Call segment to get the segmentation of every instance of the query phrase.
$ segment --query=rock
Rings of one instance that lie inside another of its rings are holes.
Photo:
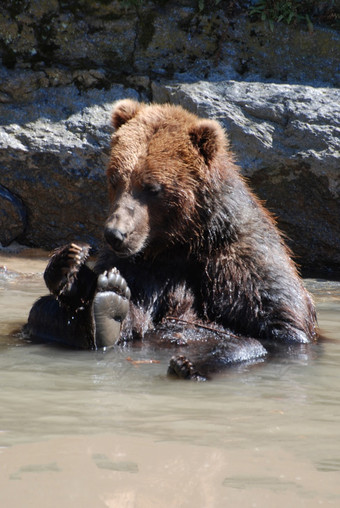
[[[194,66],[196,73],[205,74],[207,70],[216,65],[214,56],[218,50],[220,37],[224,27],[223,19],[218,11],[209,15],[199,14],[195,5],[187,6],[176,5],[170,2],[161,8],[155,6],[152,10],[142,9],[139,14],[138,35],[133,56],[134,68],[139,73],[146,73],[161,76],[171,76],[175,73],[184,73]]]
[[[43,72],[21,71],[6,70],[4,67],[0,67],[0,103],[16,103],[29,100],[30,96],[41,87],[47,87],[48,85],[45,74]]]
[[[290,244],[302,265],[309,268],[340,267],[339,226],[339,90],[326,87],[340,86],[340,35],[337,31],[315,26],[312,33],[303,25],[275,23],[272,32],[267,23],[251,21],[248,15],[249,1],[203,3],[203,10],[199,11],[197,0],[180,0],[135,2],[83,0],[68,2],[57,0],[9,0],[0,5],[0,183],[27,211],[25,220],[19,205],[2,196],[3,210],[1,227],[4,243],[15,237],[28,244],[51,248],[70,239],[78,238],[98,245],[106,212],[105,168],[111,131],[109,121],[112,101],[128,96],[180,103],[201,115],[214,116],[226,126],[243,171],[259,194],[278,217],[280,226],[288,234]],[[169,84],[154,83],[155,78]],[[12,226],[15,215],[19,225]]]
[[[116,65],[126,66],[126,70],[131,70],[131,61],[134,45],[130,43],[135,40],[137,19],[135,8],[129,8],[120,2],[110,2],[110,6],[105,2],[97,2],[90,0],[82,2],[73,2],[69,5],[59,0],[27,0],[18,2],[8,2],[9,6],[0,6],[0,55],[5,65],[10,68],[27,63],[31,63],[32,67],[49,65],[52,61],[56,66],[67,66],[73,69],[86,69],[103,65],[111,66],[111,73]]]
[[[0,222],[1,226],[0,231],[0,243],[2,247],[6,247],[20,236],[23,234],[26,224],[26,211],[21,201],[4,187],[0,184]]]
[[[92,90],[81,94],[75,86],[35,90],[29,102],[16,105],[11,104],[3,105],[0,114],[0,183],[8,192],[8,197],[12,194],[21,201],[27,212],[27,220],[25,224],[17,202],[11,213],[11,220],[7,219],[1,223],[2,241],[8,243],[19,234],[21,243],[50,249],[72,240],[84,240],[97,247],[102,237],[102,226],[107,214],[106,180],[105,175],[111,133],[110,118],[113,101],[121,98],[130,97],[138,99],[138,94],[134,90],[118,85],[107,91]],[[1,219],[9,214],[9,198],[2,196],[1,204],[6,203],[0,212]],[[15,229],[13,225],[15,209],[18,220]]]
[[[263,199],[278,218],[279,226],[287,234],[289,243],[297,257],[298,263],[310,269],[340,268],[340,89],[258,83],[243,83],[230,81],[217,83],[203,82],[178,84],[153,84],[153,101],[179,104],[201,116],[217,118],[225,127],[238,162],[258,195]]]
[[[241,17],[230,22],[222,33],[220,43],[220,52],[221,72],[223,77],[223,66],[231,62],[239,75],[238,79],[251,82],[262,81],[281,83],[302,83],[317,86],[340,86],[340,35],[337,31],[315,26],[312,33],[305,27],[298,27],[281,23],[276,23],[273,32],[270,28],[269,24],[260,22],[252,23],[248,17]]]
[[[201,79],[236,79],[246,81],[300,82],[339,86],[340,82],[339,56],[340,52],[340,36],[336,31],[315,26],[312,33],[302,24],[300,28],[277,23],[272,32],[267,23],[250,21],[248,14],[249,2],[203,2],[204,9],[199,11],[197,0],[181,0],[162,2],[149,1],[139,2],[80,0],[69,2],[58,0],[9,0],[0,5],[0,58],[7,69],[26,69],[43,71],[47,68],[82,72],[100,70],[109,82],[114,76],[123,80],[132,75],[162,76],[168,79],[191,72]],[[86,87],[93,80],[88,75],[85,80]],[[243,16],[236,5],[241,3]]]

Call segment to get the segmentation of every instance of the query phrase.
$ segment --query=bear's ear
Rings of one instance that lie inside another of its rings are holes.
[[[136,101],[131,99],[125,99],[117,102],[114,108],[112,115],[112,123],[116,131],[120,127],[125,123],[133,118],[138,112],[141,109],[142,105]]]
[[[193,128],[188,132],[192,143],[203,157],[206,163],[209,164],[212,160],[219,149],[226,146],[226,140],[224,132],[221,126],[215,120],[202,120],[197,122]]]

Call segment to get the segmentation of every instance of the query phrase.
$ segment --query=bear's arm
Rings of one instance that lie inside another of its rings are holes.
[[[257,254],[250,258],[238,251],[238,256],[234,255],[210,261],[200,280],[200,291],[202,295],[203,309],[210,320],[218,323],[236,333],[256,338],[267,343],[307,343],[312,341],[315,334],[315,312],[310,298],[297,274],[287,259],[285,253],[279,250],[265,263],[258,263],[262,252],[258,250]]]

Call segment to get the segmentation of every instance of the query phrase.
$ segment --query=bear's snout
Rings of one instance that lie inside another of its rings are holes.
[[[104,235],[105,239],[110,246],[116,251],[120,250],[126,237],[126,233],[124,233],[118,229],[110,227],[106,227],[104,231]]]
[[[150,229],[149,224],[149,213],[147,204],[135,198],[127,192],[118,198],[112,205],[112,210],[111,215],[106,222],[104,230],[104,237],[106,241],[115,253],[120,257],[128,257],[136,254],[142,250],[148,241]]]

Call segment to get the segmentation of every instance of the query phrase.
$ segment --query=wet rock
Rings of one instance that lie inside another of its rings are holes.
[[[279,225],[286,234],[299,263],[311,269],[330,267],[340,270],[340,89],[255,83],[223,82],[216,83],[200,82],[191,84],[153,84],[153,99],[158,102],[169,102],[181,105],[201,116],[216,118],[224,125],[239,163],[252,186],[278,218]]]
[[[0,244],[3,248],[7,246],[23,234],[26,224],[26,211],[20,199],[10,192],[0,184],[0,225],[1,223],[0,232]]]
[[[80,93],[75,86],[36,90],[32,96],[31,101],[18,105],[8,104],[2,106],[0,114],[0,184],[22,202],[27,212],[27,218],[25,231],[22,226],[22,219],[18,220],[17,228],[5,237],[5,244],[19,234],[21,243],[50,249],[66,242],[79,239],[98,247],[102,234],[102,226],[107,214],[107,203],[105,171],[107,162],[111,132],[110,119],[113,101],[129,96],[138,99],[138,94],[134,90],[118,85],[106,92],[97,90]]]

